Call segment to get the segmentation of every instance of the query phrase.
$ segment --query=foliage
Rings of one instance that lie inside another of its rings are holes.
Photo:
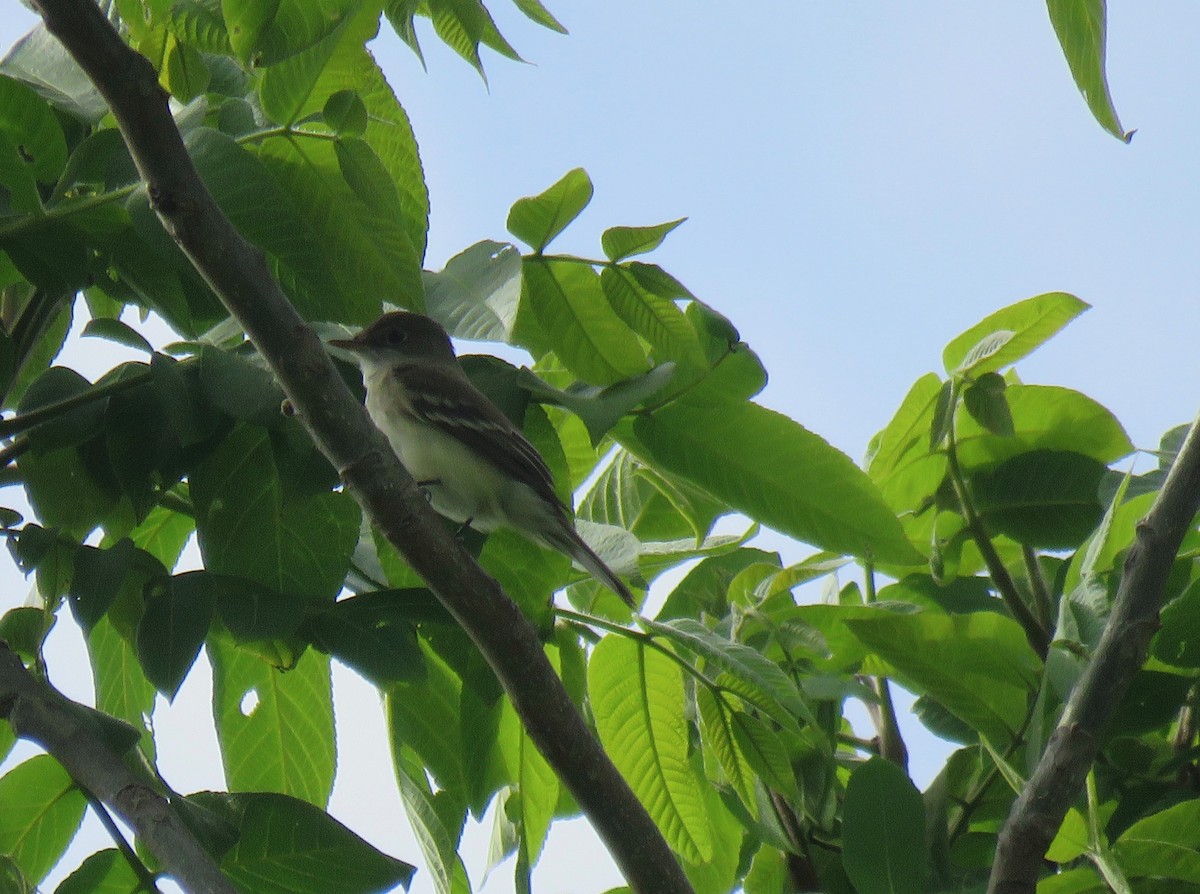
[[[1051,292],[1006,307],[947,343],[943,373],[921,377],[871,444],[863,469],[797,422],[753,401],[767,374],[732,322],[646,256],[682,222],[606,229],[598,258],[551,254],[550,245],[591,200],[593,185],[582,169],[512,206],[507,227],[529,250],[490,241],[466,248],[439,273],[422,270],[429,203],[413,132],[364,44],[377,31],[381,4],[117,0],[113,8],[130,43],[156,64],[190,153],[224,211],[256,245],[299,310],[330,337],[396,306],[429,311],[459,338],[507,342],[530,352],[532,371],[484,360],[467,367],[480,386],[523,427],[562,483],[580,487],[579,525],[610,564],[641,588],[693,561],[655,618],[636,618],[581,573],[515,536],[492,535],[478,556],[545,632],[545,649],[610,753],[683,861],[696,891],[780,894],[806,884],[836,892],[977,890],[986,878],[999,822],[1040,753],[1102,628],[1124,555],[1177,442],[1166,436],[1158,470],[1136,478],[1110,469],[1134,450],[1116,418],[1082,393],[1020,381],[1012,367],[1087,308],[1077,297]],[[56,43],[37,28],[0,62],[0,371],[6,484],[23,487],[37,520],[3,511],[13,559],[36,580],[42,604],[4,614],[0,634],[31,667],[43,668],[42,642],[67,609],[86,636],[99,710],[136,728],[141,760],[153,767],[155,692],[172,698],[203,648],[213,668],[213,714],[230,793],[197,793],[178,802],[197,832],[242,890],[380,891],[409,881],[411,866],[377,851],[324,813],[337,769],[329,661],[349,665],[384,693],[399,789],[438,892],[470,890],[456,847],[465,821],[499,800],[497,859],[515,852],[519,888],[526,891],[551,822],[576,811],[472,646],[393,549],[362,526],[358,507],[296,421],[279,413],[281,394],[257,356],[161,226],[103,103]],[[1194,535],[1178,558],[1153,657],[1119,710],[1094,771],[1094,795],[1064,822],[1042,891],[1095,891],[1114,877],[1198,886],[1196,796],[1197,584]],[[39,885],[74,837],[85,797],[50,757],[37,756],[0,777],[0,884],[16,891]],[[429,16],[438,35],[481,71],[479,45],[518,58],[478,0],[390,0],[381,12],[418,53],[413,16]],[[932,731],[961,744],[927,792],[917,793],[890,751],[888,678],[919,694],[918,715]],[[1120,133],[1103,78],[1103,3],[1090,3],[1083,23],[1054,1],[1049,10],[1074,72],[1102,123]],[[91,334],[147,351],[92,382],[54,362],[82,295]],[[91,855],[60,891],[129,890],[133,876],[122,851]],[[792,567],[745,542],[762,523],[823,551]],[[866,701],[880,721],[876,740],[856,739],[843,715],[848,699]],[[162,318],[181,340],[159,352],[121,318]],[[197,538],[204,570],[173,574],[186,541]],[[713,533],[718,519],[735,514],[749,521],[744,537]],[[538,0],[516,0],[534,22],[562,30]],[[561,589],[574,610],[551,607]]]

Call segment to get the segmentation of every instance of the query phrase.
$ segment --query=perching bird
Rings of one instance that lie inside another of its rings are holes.
[[[516,426],[471,382],[458,363],[449,336],[436,321],[414,312],[389,312],[350,340],[333,340],[329,344],[352,352],[361,370],[367,394],[366,408],[375,425],[385,434],[399,458],[441,515],[484,532],[508,526],[538,544],[563,552],[634,608],[635,602],[629,589],[578,535],[569,512],[556,496],[552,476],[542,457]]]

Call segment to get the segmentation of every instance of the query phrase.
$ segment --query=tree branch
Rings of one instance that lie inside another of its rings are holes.
[[[221,211],[199,177],[185,149],[152,66],[123,42],[92,0],[34,0],[48,29],[58,38],[98,88],[112,110],[161,221],[260,351],[321,451],[336,468],[374,525],[394,544],[473,639],[497,675],[534,742],[585,811],[632,887],[642,894],[691,892],[690,885],[656,825],[590,732],[545,655],[535,629],[493,579],[482,570],[445,529],[342,380],[313,330],[300,318],[270,274],[263,253],[244,240]]]
[[[1157,624],[1160,605],[1170,571],[1183,538],[1200,507],[1200,420],[1194,422],[1163,486],[1148,514],[1139,524],[1126,560],[1112,612],[1092,659],[1072,691],[1062,717],[1034,773],[1016,801],[1001,832],[989,886],[989,894],[1034,894],[1044,855],[1070,806],[1077,798],[1098,751],[1103,730],[1123,698],[1135,673],[1143,665]]]
[[[179,818],[166,799],[135,775],[110,748],[95,728],[83,720],[83,710],[44,681],[30,674],[15,653],[0,641],[0,715],[6,715],[16,736],[38,743],[61,764],[71,777],[119,816],[182,887],[193,894],[239,894],[236,889]]]

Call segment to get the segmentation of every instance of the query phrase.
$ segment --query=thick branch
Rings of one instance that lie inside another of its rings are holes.
[[[1098,750],[1102,733],[1148,653],[1150,640],[1157,628],[1159,607],[1170,571],[1183,538],[1200,508],[1200,420],[1193,425],[1158,497],[1145,518],[1139,523],[1134,542],[1128,553],[1112,613],[1092,659],[1072,692],[1061,719],[1030,781],[1019,796],[1000,835],[988,894],[1034,894],[1044,855],[1070,806],[1077,798]]]
[[[63,766],[72,778],[119,816],[137,835],[146,848],[162,863],[167,873],[191,894],[238,894],[236,890],[163,797],[138,778],[109,747],[97,730],[83,719],[83,709],[26,670],[18,657],[5,645],[0,642],[0,714],[6,714],[16,735],[39,744]]]
[[[583,808],[633,888],[643,894],[692,891],[678,863],[653,821],[592,735],[543,652],[534,628],[505,594],[446,531],[333,367],[319,339],[298,315],[270,274],[263,254],[240,236],[202,183],[187,154],[151,65],[122,41],[91,0],[35,0],[45,22],[96,85],[112,109],[162,222],[243,328],[272,369],[302,421],[378,529],[394,544],[471,636],[496,673],[535,743]]]

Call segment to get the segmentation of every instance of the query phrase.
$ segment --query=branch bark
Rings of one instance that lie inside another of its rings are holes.
[[[1000,834],[988,894],[1034,894],[1046,850],[1056,834],[1069,807],[1077,799],[1100,746],[1101,735],[1147,655],[1152,636],[1157,628],[1161,600],[1177,551],[1200,506],[1200,420],[1195,421],[1164,484],[1148,515],[1139,523],[1133,545],[1128,552],[1111,616],[1093,657],[1072,692],[1061,719],[1035,771],[1015,803]]]
[[[44,21],[100,91],[112,110],[162,223],[243,328],[268,364],[319,448],[339,472],[373,524],[394,544],[476,643],[501,682],[534,742],[577,800],[635,891],[645,894],[681,894],[692,890],[660,831],[589,730],[542,650],[536,631],[511,600],[445,530],[387,444],[343,382],[314,332],[299,316],[269,272],[264,255],[240,236],[206,189],[188,156],[151,63],[127,46],[92,0],[33,0]]]
[[[182,887],[193,894],[239,894],[236,889],[179,818],[166,799],[135,775],[109,747],[99,733],[82,719],[84,711],[44,681],[30,674],[16,655],[0,641],[0,715],[6,715],[16,736],[38,743],[60,763],[72,777],[121,818]]]

